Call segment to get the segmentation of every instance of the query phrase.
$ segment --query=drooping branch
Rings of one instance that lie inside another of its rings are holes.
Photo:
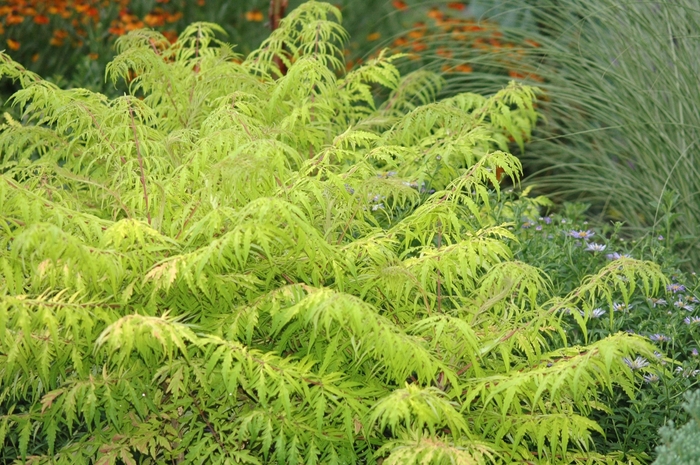
[[[143,163],[143,159],[140,148],[140,144],[136,128],[133,110],[130,103],[128,107],[131,121],[131,127],[134,137],[135,144],[137,156],[139,164],[140,172],[140,179],[142,186],[144,196],[147,219],[149,225],[151,225],[151,219],[149,205],[149,199],[147,189],[145,174]]]

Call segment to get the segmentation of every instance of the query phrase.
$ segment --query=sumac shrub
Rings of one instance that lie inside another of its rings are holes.
[[[441,80],[426,72],[400,77],[390,57],[383,55],[346,74],[341,49],[344,36],[335,7],[310,1],[292,12],[260,47],[244,59],[215,38],[217,25],[194,23],[172,44],[158,33],[139,29],[118,39],[119,54],[106,70],[110,80],[130,80],[130,93],[113,99],[82,89],[62,90],[1,55],[0,72],[22,84],[12,101],[23,111],[21,121],[8,117],[0,133],[0,227],[0,432],[3,463],[152,463],[613,463],[624,458],[592,451],[591,433],[599,428],[589,416],[604,391],[620,388],[631,398],[645,366],[633,371],[624,359],[653,358],[653,347],[645,338],[620,332],[587,345],[568,345],[561,318],[572,314],[583,330],[594,303],[620,292],[627,300],[639,291],[654,292],[666,281],[656,264],[621,257],[601,268],[564,296],[550,292],[547,276],[536,267],[514,260],[506,240],[514,237],[505,225],[495,223],[489,205],[499,186],[497,174],[517,179],[521,164],[505,150],[509,137],[522,144],[535,120],[534,89],[514,83],[489,98],[467,93],[434,103]],[[381,88],[391,92],[381,101]]]

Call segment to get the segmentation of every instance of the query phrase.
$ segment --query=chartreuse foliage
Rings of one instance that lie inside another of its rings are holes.
[[[81,89],[61,90],[3,56],[0,71],[23,84],[13,101],[24,110],[21,122],[8,118],[0,133],[2,180],[0,187],[2,297],[0,305],[0,432],[3,462],[72,464],[91,463],[476,463],[614,463],[621,459],[591,451],[591,434],[600,428],[586,416],[600,407],[599,393],[618,387],[633,397],[635,375],[621,358],[652,357],[652,347],[644,338],[620,333],[586,346],[570,346],[560,318],[570,309],[585,332],[585,321],[596,300],[656,290],[664,279],[656,264],[623,258],[608,265],[565,296],[549,295],[547,277],[538,269],[512,259],[508,226],[495,224],[489,206],[497,187],[496,168],[516,179],[521,165],[503,148],[509,136],[521,141],[534,125],[534,88],[513,84],[489,98],[468,94],[433,103],[441,81],[425,73],[401,78],[386,55],[344,75],[338,10],[328,4],[309,2],[290,14],[259,50],[244,59],[214,37],[217,25],[192,24],[172,46],[156,32],[137,31],[119,39],[119,55],[106,70],[113,81],[136,73],[128,94],[113,100]],[[382,105],[374,103],[379,88],[392,91]],[[289,71],[278,73],[280,59]]]

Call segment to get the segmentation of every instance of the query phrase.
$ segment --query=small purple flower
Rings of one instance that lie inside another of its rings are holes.
[[[599,318],[605,314],[607,312],[606,311],[600,308],[596,308],[592,310],[591,314],[591,318],[595,318],[595,319]]]
[[[638,370],[645,367],[649,365],[648,361],[642,357],[639,356],[632,360],[629,358],[625,357],[623,358],[623,362],[629,366],[632,370]]]
[[[625,258],[630,258],[632,257],[628,254],[622,254],[615,252],[614,253],[608,254],[606,256],[607,259],[612,260],[617,260],[624,257]]]
[[[579,230],[570,230],[568,234],[570,236],[579,239],[587,239],[595,235],[595,232],[591,230],[585,230],[587,231]]]
[[[595,253],[604,251],[606,247],[606,245],[602,244],[592,243],[588,243],[586,249],[585,247],[585,251],[590,251]]]
[[[591,309],[590,316],[588,316],[592,319],[595,319],[599,318],[606,313],[606,311],[600,308],[596,308],[592,310]],[[581,310],[579,310],[580,315],[584,317],[586,316],[586,315],[585,311]]]
[[[674,292],[672,293],[684,292],[686,289],[684,285],[675,283],[673,283],[666,286],[667,291]]]
[[[694,303],[700,303],[700,302],[695,296],[687,295],[685,298],[687,302]]]
[[[696,357],[700,354],[697,348],[693,348],[691,351],[691,355],[695,357]]]
[[[664,236],[660,235],[657,237],[657,240],[661,241],[664,240]]]
[[[535,228],[535,230],[540,231],[543,229],[541,225],[537,225]]]
[[[552,218],[548,216],[544,216],[546,217],[540,217],[539,219],[544,222],[544,223],[548,225],[552,223]]]
[[[652,305],[654,308],[658,305],[667,305],[667,301],[665,299],[659,298],[649,298],[648,300]]]
[[[671,339],[667,336],[663,335],[663,334],[656,333],[649,336],[649,339],[655,342],[666,342],[670,340]]]
[[[694,316],[692,317],[688,317],[684,318],[684,323],[688,325],[695,324],[700,324],[700,317]]]
[[[688,378],[698,376],[696,375],[700,374],[700,370],[693,370],[689,368],[676,367],[675,372],[681,374],[684,378]]]
[[[659,376],[655,374],[647,374],[643,376],[644,382],[649,383],[655,383],[659,381]]]
[[[626,312],[632,309],[632,306],[624,303],[613,303],[613,310],[615,311]]]
[[[694,306],[687,304],[684,300],[680,299],[674,302],[674,306],[680,309],[683,309],[687,311],[692,311],[695,309]]]

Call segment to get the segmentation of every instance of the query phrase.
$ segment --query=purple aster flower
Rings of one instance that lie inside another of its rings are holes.
[[[695,357],[696,357],[700,354],[697,348],[693,348],[691,351],[691,355]]]
[[[548,216],[543,217],[540,218],[538,218],[546,224],[548,225],[552,223],[552,218]]]
[[[686,289],[684,285],[675,283],[673,283],[666,286],[667,291],[674,292],[672,293],[684,292]]]
[[[632,306],[624,303],[613,303],[613,310],[616,311],[626,312],[632,309]]]
[[[588,243],[586,249],[585,247],[585,251],[597,252],[601,252],[605,250],[606,246],[607,245],[602,244],[592,243]]]
[[[591,319],[595,319],[599,318],[606,313],[606,311],[600,308],[596,308],[592,310],[591,311],[589,316]],[[585,311],[581,310],[579,310],[580,315],[585,317],[586,315]]]
[[[599,318],[606,313],[606,311],[600,308],[596,308],[592,310],[591,314],[591,318],[595,318],[595,319]]]
[[[632,257],[628,254],[622,254],[615,252],[614,253],[608,254],[606,256],[607,259],[612,260],[617,260],[624,257],[625,258],[630,258]]]
[[[643,376],[644,382],[649,383],[655,383],[659,381],[659,376],[655,374],[647,374]]]
[[[670,338],[662,334],[656,333],[649,336],[649,339],[655,342],[666,342],[670,340]]]
[[[694,306],[687,304],[684,300],[680,299],[674,302],[674,306],[680,309],[683,309],[687,311],[692,311],[694,310]]]
[[[688,325],[695,324],[700,324],[700,317],[694,316],[692,317],[687,317],[684,319],[684,323]]]
[[[629,358],[625,357],[622,359],[624,363],[628,365],[632,370],[638,370],[645,367],[649,365],[648,361],[642,357],[639,356],[632,360]]]
[[[585,230],[587,231],[579,230],[580,231],[574,230],[570,230],[568,234],[570,236],[579,239],[587,239],[595,235],[595,232],[591,230]]]
[[[676,367],[675,372],[681,374],[684,378],[688,378],[698,376],[696,375],[700,374],[700,370],[693,370],[689,368]]]
[[[648,300],[652,305],[654,308],[658,305],[667,305],[667,301],[665,299],[659,298],[649,298]]]

